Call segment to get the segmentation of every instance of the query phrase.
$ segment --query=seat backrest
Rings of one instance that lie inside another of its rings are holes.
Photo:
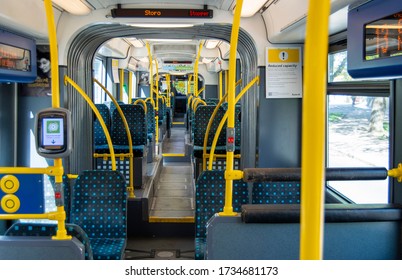
[[[102,126],[101,126],[99,121],[96,117],[96,114],[94,117],[94,123],[93,127],[94,135],[94,145],[103,145],[107,144],[106,136],[105,135]],[[110,133],[111,121],[111,117],[109,108],[104,104],[95,104],[95,105],[98,110],[104,121],[106,126]]]
[[[147,127],[148,133],[150,133],[154,134],[155,132],[155,110],[153,105],[149,102],[150,101],[146,102],[147,106]]]
[[[81,226],[90,238],[126,238],[126,211],[127,207],[126,192],[126,183],[124,178],[119,171],[101,170],[93,170],[91,171],[83,171],[78,177],[72,191],[72,197],[71,220],[72,222]]]
[[[235,144],[236,148],[240,148],[241,142],[241,107],[240,105],[236,105],[235,108]]]
[[[203,171],[198,178],[196,184],[196,194],[195,198],[196,202],[196,220],[195,218],[196,234],[196,238],[205,238],[206,232],[206,225],[209,219],[216,213],[223,211],[223,207],[225,202],[225,186],[224,170],[212,170],[210,171]],[[233,212],[240,212],[241,208],[241,205],[248,203],[248,184],[240,180],[233,180]]]
[[[257,183],[253,183],[252,198],[252,204],[300,204],[300,182],[263,182],[259,183],[255,182]]]
[[[56,235],[57,228],[57,224],[35,223],[26,223],[18,222],[13,224],[8,229],[5,234],[7,236],[52,236]],[[85,259],[89,260],[93,260],[93,254],[92,250],[88,236],[84,230],[79,226],[75,224],[71,224],[67,223],[66,226],[67,234],[77,238],[85,247]]]
[[[205,106],[201,105],[197,109],[194,116],[193,126],[194,130],[194,146],[203,146],[204,142],[204,138],[209,121],[216,106],[210,105]],[[208,136],[207,146],[211,146],[216,132],[220,122],[222,119],[225,113],[224,109],[220,107],[212,123]],[[226,130],[223,128],[220,134],[217,142],[217,146],[222,146],[226,145]]]
[[[123,113],[127,121],[130,131],[132,139],[133,145],[146,145],[147,141],[147,131],[146,126],[145,111],[141,105],[132,105],[126,104],[120,106]],[[126,131],[122,120],[117,110],[115,110],[112,115],[112,140],[114,145],[128,145],[128,141]]]

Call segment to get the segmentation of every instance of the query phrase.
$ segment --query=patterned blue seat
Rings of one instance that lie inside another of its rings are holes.
[[[216,213],[223,211],[223,207],[225,202],[225,184],[224,171],[220,170],[213,170],[211,171],[205,171],[201,173],[196,183],[196,192],[195,199],[196,203],[195,224],[195,244],[196,250],[195,255],[195,259],[204,259],[204,252],[206,236],[206,225],[209,219]],[[233,183],[233,211],[240,212],[242,204],[248,204],[249,201],[248,196],[248,184],[240,180],[235,180]]]
[[[146,102],[147,106],[147,133],[148,139],[151,143],[153,141],[153,137],[155,133],[155,110],[153,105],[152,105],[150,101]]]
[[[93,131],[94,135],[93,140],[94,138],[94,149],[96,153],[107,153],[109,152],[109,148],[107,143],[107,139],[105,135],[102,127],[99,121],[96,116],[95,114],[94,116]],[[103,119],[107,128],[110,134],[111,124],[111,116],[109,108],[104,104],[95,104],[95,105]]]
[[[166,120],[166,106],[162,98],[159,98],[158,101],[158,108],[159,110],[158,115],[159,117],[158,122],[159,120],[159,125],[162,125],[164,120],[165,122]]]
[[[126,190],[126,185],[124,177],[117,171],[107,171],[96,170],[92,171],[85,171],[77,178],[76,183],[72,191],[72,197],[71,220],[82,227],[84,231],[88,234],[93,252],[94,259],[113,259],[115,260],[124,258],[124,251],[126,244],[126,213],[127,209]]]
[[[259,183],[255,182],[257,183],[253,183],[252,198],[252,204],[300,204],[300,182],[263,182]]]
[[[132,140],[134,157],[143,157],[144,153],[145,146],[147,145],[147,130],[146,125],[145,112],[141,105],[126,105],[128,104],[120,106],[123,113],[127,121],[130,131]],[[129,148],[127,134],[125,129],[124,124],[117,110],[115,110],[112,115],[112,140],[114,147],[116,153],[127,153]]]
[[[26,223],[18,222],[13,224],[5,233],[6,236],[52,236],[56,235],[57,228],[57,224],[32,223]],[[89,260],[93,260],[93,253],[90,241],[88,236],[84,230],[79,226],[75,224],[71,224],[67,223],[66,226],[67,234],[72,236],[76,238],[84,245],[85,249],[85,259]]]
[[[236,105],[235,108],[235,154],[240,154],[241,138],[241,107],[240,105]]]
[[[204,139],[208,123],[216,106],[210,105],[205,106],[199,106],[196,111],[194,117],[193,125],[194,139],[194,157],[198,158],[202,158],[203,150]],[[220,107],[215,117],[208,135],[207,146],[207,152],[209,153],[214,137],[220,122],[225,114],[225,110],[221,107]],[[215,153],[226,153],[226,130],[222,129],[217,142],[216,149]]]

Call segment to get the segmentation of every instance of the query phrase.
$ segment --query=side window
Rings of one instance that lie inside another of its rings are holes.
[[[342,53],[330,54],[329,61],[329,81],[327,101],[327,167],[382,167],[389,168],[390,141],[389,118],[389,98],[390,90],[388,81],[354,81],[347,73],[346,52]],[[380,181],[327,181],[329,187],[356,203],[388,203],[388,180]]]
[[[102,85],[105,85],[106,77],[106,73],[104,60],[98,57],[97,56],[94,60],[93,64],[94,78],[98,80]],[[93,100],[94,98],[94,103],[98,104],[102,103],[107,100],[106,97],[107,96],[99,86],[94,86],[94,95]]]

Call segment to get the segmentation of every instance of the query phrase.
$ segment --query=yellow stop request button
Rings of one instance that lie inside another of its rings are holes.
[[[20,201],[18,197],[12,194],[6,194],[1,200],[1,207],[5,212],[10,213],[15,213],[20,207]]]
[[[2,177],[0,181],[0,187],[3,192],[7,194],[12,194],[18,191],[20,185],[19,181],[15,176],[11,175],[7,175],[3,177]]]

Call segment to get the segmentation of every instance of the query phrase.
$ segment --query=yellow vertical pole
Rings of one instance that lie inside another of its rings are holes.
[[[227,143],[226,164],[225,181],[226,179],[225,200],[225,205],[222,213],[218,213],[223,216],[232,216],[237,214],[233,210],[232,202],[233,184],[234,158],[234,141],[235,133],[234,135],[235,121],[235,97],[236,67],[236,63],[237,47],[240,23],[240,16],[242,8],[243,0],[237,0],[235,10],[232,28],[230,44],[229,67],[229,77],[228,100],[228,106]],[[230,143],[232,148],[228,149]],[[228,139],[231,138],[231,141]]]
[[[156,118],[155,116],[156,122],[156,143],[158,143],[159,133],[159,79],[158,68],[158,64],[157,60],[155,60],[156,74],[156,85],[155,89],[156,101],[156,108],[155,106],[156,114]],[[163,138],[163,135],[162,136]]]
[[[191,89],[190,91],[191,85],[191,79],[193,78],[193,74],[190,74],[187,82],[187,95],[190,94],[191,94]]]
[[[226,94],[228,91],[228,87],[229,81],[228,82],[229,76],[228,78],[229,74],[228,75],[229,71],[227,69],[225,72],[225,90]]]
[[[52,100],[52,108],[59,108],[60,106],[59,76],[58,66],[58,51],[56,31],[56,26],[55,28],[53,9],[51,0],[45,0],[44,2],[47,20],[50,48],[50,54],[52,74],[51,82]],[[65,211],[64,206],[57,206],[57,210],[58,214],[57,216],[58,228],[56,234],[57,235],[52,238],[57,239],[67,239],[72,238],[67,236],[67,232],[65,228]],[[63,170],[62,159],[58,158],[54,160],[54,166]],[[63,184],[62,175],[55,175],[55,182],[58,184]],[[61,174],[65,173],[63,171]]]
[[[196,97],[197,96],[199,95],[198,88],[198,81],[199,65],[199,61],[201,54],[203,44],[201,42],[199,45],[199,48],[196,60],[195,59],[194,74],[194,87],[193,91]]]
[[[167,91],[167,100],[168,106],[170,109],[171,105],[171,91],[170,78],[170,74],[166,74]]]
[[[155,141],[157,145],[159,141],[159,130],[158,119],[159,121],[158,112],[159,109],[158,104],[158,97],[156,97],[156,102],[155,102],[153,93],[154,93],[153,71],[153,60],[151,51],[149,43],[147,41],[146,46],[148,51],[149,63],[149,69],[150,67],[149,74],[150,96],[151,100],[154,101],[155,106],[154,108],[156,113],[155,116]]]
[[[119,100],[122,101],[124,100],[124,69],[120,69],[120,73],[119,71],[120,77],[119,77],[120,79],[120,95]]]
[[[132,104],[131,103],[133,96],[133,88],[132,84],[133,80],[133,72],[129,71],[129,79],[128,84],[129,82],[128,89],[128,104]]]
[[[322,259],[323,228],[324,214],[325,152],[325,129],[326,71],[328,51],[328,22],[330,7],[330,0],[310,0],[307,21],[307,28],[305,46],[304,85],[302,128],[302,161],[301,186],[302,190],[301,195],[301,229],[300,258],[304,260],[315,260]]]
[[[223,73],[221,70],[219,73],[219,100],[221,100],[223,95],[222,93],[223,89],[223,84],[222,86],[223,78],[222,80]]]

